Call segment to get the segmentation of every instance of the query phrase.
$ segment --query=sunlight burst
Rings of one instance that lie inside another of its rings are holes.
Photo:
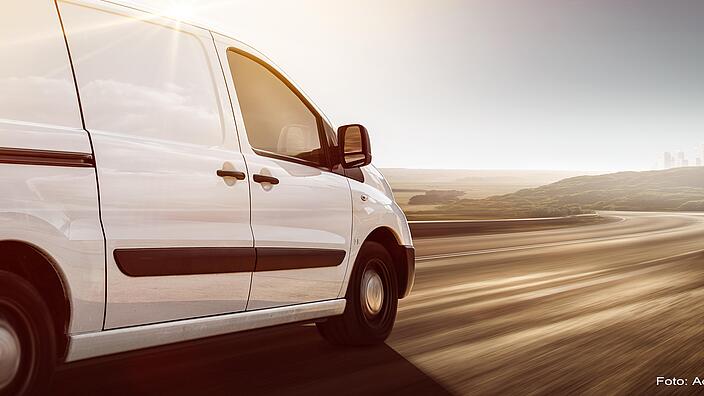
[[[173,18],[177,20],[188,20],[192,18],[194,14],[194,7],[192,3],[188,2],[176,2],[168,7],[164,8],[164,14],[169,17]]]

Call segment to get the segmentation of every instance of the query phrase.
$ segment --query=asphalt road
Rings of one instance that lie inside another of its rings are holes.
[[[127,394],[212,395],[255,394],[317,395],[322,394],[427,394],[628,393],[704,393],[704,387],[691,384],[696,375],[704,380],[704,215],[611,213],[621,218],[618,222],[540,231],[416,240],[419,258],[415,292],[401,303],[395,330],[385,346],[361,349],[340,349],[329,346],[317,336],[314,326],[290,326],[227,336],[72,364],[61,369],[56,378],[54,389],[57,394],[123,395]],[[657,376],[688,378],[689,387],[655,386]]]

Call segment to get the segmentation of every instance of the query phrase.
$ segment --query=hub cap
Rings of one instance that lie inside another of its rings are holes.
[[[9,323],[0,318],[0,389],[2,389],[12,382],[18,372],[20,364],[21,346],[19,338]]]
[[[378,314],[382,308],[384,300],[384,289],[382,280],[378,273],[373,269],[367,269],[364,273],[362,279],[361,291],[363,308],[367,314],[372,316]]]

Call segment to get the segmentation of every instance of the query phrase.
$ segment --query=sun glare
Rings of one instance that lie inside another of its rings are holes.
[[[177,2],[168,7],[164,10],[165,14],[170,17],[179,20],[187,20],[193,17],[194,9],[192,3],[182,2]]]

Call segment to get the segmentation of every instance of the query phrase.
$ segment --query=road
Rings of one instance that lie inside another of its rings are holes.
[[[704,214],[609,213],[620,220],[604,224],[528,232],[416,240],[419,259],[413,295],[401,302],[395,330],[385,346],[361,349],[336,349],[319,339],[312,325],[297,325],[233,335],[72,364],[60,370],[55,381],[56,394],[162,394],[195,395],[269,394],[304,395],[331,394],[474,394],[578,393],[704,393],[704,388],[691,385],[693,377],[704,377]],[[691,386],[675,388],[655,387],[656,376],[687,378]]]

